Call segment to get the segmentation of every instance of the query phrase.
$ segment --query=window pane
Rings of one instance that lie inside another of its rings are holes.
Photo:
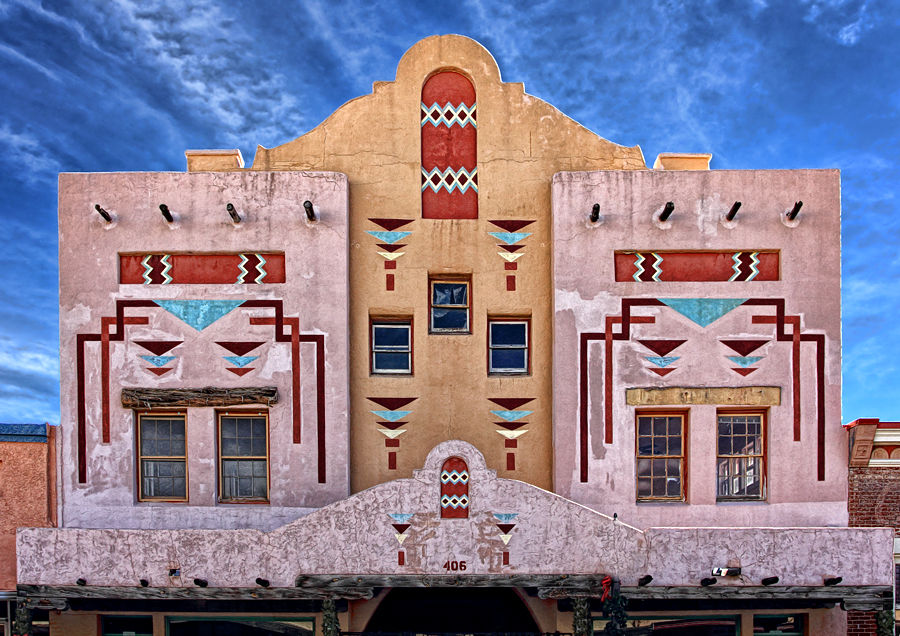
[[[667,431],[667,418],[663,417],[653,417],[653,435],[666,435]]]
[[[233,456],[237,454],[237,440],[231,438],[227,438],[223,437],[222,442],[222,454],[226,456]]]
[[[255,418],[251,420],[252,425],[251,430],[252,436],[255,438],[260,438],[265,439],[266,435],[266,426],[265,419],[261,418]]]
[[[671,497],[681,497],[681,482],[680,477],[670,477],[667,481],[667,489],[666,496]]]
[[[649,477],[638,477],[638,497],[651,497],[651,483]]]
[[[652,454],[653,446],[653,437],[639,437],[638,442],[638,455],[643,456],[648,456]]]
[[[266,456],[266,442],[265,438],[260,438],[254,437],[252,441],[252,447],[251,452],[253,456]]]
[[[433,285],[433,305],[467,305],[467,291],[468,285],[465,283],[441,283],[435,282]]]
[[[668,417],[668,435],[681,435],[682,419],[681,417]]]
[[[434,329],[447,329],[464,330],[468,329],[468,309],[457,309],[433,308],[433,316],[432,325]]]
[[[409,361],[410,357],[410,353],[394,353],[376,352],[374,355],[374,371],[403,371],[407,372],[411,369]]]
[[[237,438],[249,438],[251,434],[251,421],[245,418],[241,418],[237,420]]]
[[[238,445],[238,449],[237,456],[247,456],[251,455],[251,439],[248,437],[242,437],[237,440]]]
[[[222,437],[227,437],[234,438],[236,435],[236,430],[237,422],[235,418],[222,418],[221,428],[222,432]]]
[[[493,349],[491,352],[491,370],[504,370],[527,371],[526,352],[524,349]]]
[[[668,455],[682,455],[681,437],[673,437],[668,437]]]
[[[374,325],[373,329],[374,333],[373,338],[373,344],[376,349],[380,348],[409,349],[409,340],[410,328],[408,325],[404,326],[384,326]]]
[[[526,333],[527,325],[524,323],[506,322],[493,322],[490,326],[491,335],[490,342],[492,347],[501,346],[513,346],[524,347],[526,343]]]
[[[646,435],[650,435],[652,431],[651,418],[647,417],[638,417],[638,434],[643,436]]]

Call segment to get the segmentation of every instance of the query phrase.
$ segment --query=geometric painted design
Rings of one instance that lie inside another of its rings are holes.
[[[408,536],[408,534],[395,534],[394,536],[398,541],[401,546],[405,540]]]
[[[245,302],[245,300],[154,300],[155,303],[196,330],[201,331],[229,313]]]
[[[405,532],[410,526],[410,524],[406,523],[394,523],[396,524],[392,524],[392,525],[397,532],[401,534],[405,533]]]
[[[749,367],[758,362],[763,357],[743,356],[725,356],[734,363],[739,365],[744,368]]]
[[[410,414],[412,411],[369,411],[377,416],[390,421],[395,422]]]
[[[383,426],[391,430],[394,430],[399,428],[410,423],[402,421],[394,422],[389,422],[379,421],[375,423],[380,426]]]
[[[515,232],[535,222],[532,220],[489,220],[490,223],[508,232]]]
[[[493,516],[503,523],[508,523],[516,517],[517,517],[519,513],[493,513]]]
[[[412,222],[412,219],[400,219],[378,218],[368,218],[368,220],[376,224],[389,232],[397,229]]]
[[[376,252],[388,261],[394,261],[401,256],[405,254],[405,252],[397,252],[393,253],[383,252]]]
[[[527,425],[527,422],[494,422],[493,424],[504,428],[508,430],[515,430],[523,426]]]
[[[516,524],[505,524],[501,523],[499,524],[494,524],[500,529],[503,534],[510,534],[511,530],[515,527]]]
[[[394,244],[394,245],[383,243],[379,243],[375,246],[388,252],[394,252],[406,246],[408,244]]]
[[[456,190],[462,193],[466,193],[470,188],[477,193],[477,168],[474,168],[470,171],[463,167],[454,170],[451,166],[442,170],[436,167],[429,171],[422,167],[422,184],[421,188],[423,192],[429,188],[434,192],[438,194],[442,188],[451,194]]]
[[[226,371],[227,370],[235,374],[235,375],[242,376],[254,370],[254,368],[230,368],[226,367]]]
[[[145,269],[143,274],[144,284],[170,284],[173,278],[168,274],[172,267],[169,261],[171,255],[167,254],[163,255],[156,255],[148,254],[142,259],[141,264]]]
[[[478,219],[476,96],[474,86],[464,75],[450,71],[443,71],[431,76],[422,86],[420,103],[424,105],[420,129],[422,209],[422,218],[467,219]]]
[[[615,252],[615,281],[620,282],[634,281],[647,283],[670,282],[729,282],[774,281],[780,280],[780,258],[778,252],[720,251],[678,252],[658,251],[636,252]]]
[[[435,102],[429,107],[425,103],[421,103],[421,127],[428,123],[434,126],[443,125],[449,127],[456,125],[463,127],[470,125],[477,128],[475,117],[476,106],[473,102],[471,108],[462,102],[458,106],[448,103],[442,106]]]
[[[755,371],[759,369],[757,368],[732,368],[732,370],[741,375],[746,377],[746,376]]]
[[[746,302],[748,299],[692,298],[658,298],[659,301],[698,325],[704,328]]]
[[[769,342],[769,340],[739,339],[737,340],[719,340],[724,344],[742,356],[749,356],[749,354],[758,349]]]
[[[505,430],[496,430],[496,432],[500,434],[504,437],[508,439],[515,439],[528,432],[527,430],[517,430],[513,431]]]
[[[506,252],[513,253],[525,247],[522,245],[513,245],[497,244],[497,248],[498,247],[506,251]]]
[[[223,358],[238,367],[242,368],[246,366],[260,357],[258,356],[223,356]]]
[[[415,513],[387,513],[395,522],[400,523],[406,523]]]
[[[390,430],[376,429],[390,439],[395,439],[407,431],[404,429]]]
[[[511,540],[512,536],[511,534],[503,534],[499,535],[501,539],[504,543],[506,545],[508,545],[509,541]]]
[[[675,368],[647,368],[647,370],[656,374],[663,377],[676,370]]]
[[[663,368],[667,367],[675,361],[681,358],[679,357],[645,357],[645,359],[658,367]]]
[[[158,285],[179,284],[242,284],[285,283],[285,255],[281,253],[239,253],[195,254],[119,254],[119,283],[124,284]]]
[[[489,235],[499,240],[508,245],[513,245],[526,238],[533,233],[523,233],[501,232],[488,232]]]
[[[676,348],[687,341],[685,340],[638,340],[637,342],[651,350],[659,356],[666,356]]]
[[[405,231],[365,231],[380,241],[389,244],[394,244],[411,234],[413,232]]]
[[[182,343],[184,341],[131,341],[158,356],[161,356]]]
[[[499,255],[506,261],[510,263],[514,262],[525,253],[519,253],[517,254],[500,252]]]
[[[247,277],[255,284],[261,284],[267,273],[264,268],[266,261],[261,254],[239,254],[241,261],[238,267],[241,273],[237,279],[236,284],[245,284]],[[249,262],[249,267],[246,267]]]
[[[237,356],[244,356],[254,349],[264,344],[264,342],[217,342],[215,343]]]
[[[469,474],[466,462],[459,457],[449,457],[442,465],[440,477],[440,492],[441,518],[468,518],[469,494]]]
[[[145,369],[151,372],[158,376],[161,376],[168,372],[174,370],[171,368],[157,368],[151,367]]]
[[[146,356],[142,355],[141,358],[152,364],[156,367],[161,367],[167,364],[176,358],[176,356]]]
[[[533,413],[534,411],[503,410],[492,411],[492,409],[491,413],[509,422],[516,421]]]
[[[390,411],[394,411],[405,406],[418,398],[413,397],[411,398],[393,397],[367,397],[367,399]]]
[[[510,411],[512,411],[534,400],[536,398],[488,398],[488,400]]]

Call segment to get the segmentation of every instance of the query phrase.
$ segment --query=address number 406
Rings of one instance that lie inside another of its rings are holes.
[[[466,561],[448,561],[442,567],[447,571],[466,571],[467,567]]]

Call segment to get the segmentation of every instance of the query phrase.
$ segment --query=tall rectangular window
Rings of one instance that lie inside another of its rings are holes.
[[[412,320],[402,319],[400,320],[373,320],[371,324],[371,371],[375,374],[412,374]]]
[[[526,320],[500,319],[489,319],[488,324],[489,373],[504,374],[527,374],[530,369],[529,349],[530,321]]]
[[[717,419],[717,500],[742,499],[765,499],[764,479],[765,475],[764,454],[764,415],[760,413],[733,413],[719,412]]]
[[[685,421],[686,417],[684,413],[654,413],[637,413],[637,452],[636,461],[637,483],[637,497],[638,501],[657,500],[684,501],[685,496],[684,486],[685,478]]]
[[[430,279],[430,332],[435,333],[470,333],[470,316],[471,312],[470,295],[470,280],[436,279]]]
[[[153,500],[176,501],[187,501],[187,483],[185,413],[143,413],[138,416],[139,499],[143,501]]]
[[[219,417],[219,439],[220,461],[219,475],[220,487],[220,500],[225,502],[268,501],[268,422],[265,414],[251,414],[221,413]]]

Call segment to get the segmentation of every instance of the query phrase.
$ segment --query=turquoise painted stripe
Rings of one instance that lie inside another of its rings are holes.
[[[504,523],[508,523],[518,516],[519,513],[493,513],[494,516],[500,521]]]
[[[500,410],[496,411],[491,411],[491,413],[505,420],[510,422],[518,420],[529,415],[533,413],[533,411],[519,411]]]
[[[388,244],[393,244],[410,235],[413,232],[407,231],[366,231],[371,235],[381,241]]]
[[[196,330],[201,331],[227,314],[245,302],[244,300],[154,300],[155,303]]]
[[[176,358],[176,356],[152,356],[142,355],[141,357],[152,364],[157,367],[161,367],[167,364]]]
[[[749,367],[758,362],[763,357],[743,356],[727,356],[728,359],[744,368]]]
[[[719,299],[697,298],[659,298],[658,300],[702,327],[705,327],[717,320],[744,303],[748,299]]]
[[[415,513],[388,513],[390,517],[399,523],[406,523]]]
[[[644,357],[649,361],[655,365],[659,367],[664,368],[668,366],[680,358],[680,357]]]
[[[531,235],[531,233],[522,233],[500,232],[488,232],[488,234],[501,241],[509,245],[512,245]]]
[[[224,359],[230,362],[238,367],[244,367],[255,360],[259,359],[259,356],[223,356]]]
[[[377,416],[392,422],[398,421],[412,412],[410,411],[393,411],[386,410],[382,411],[370,411]]]

